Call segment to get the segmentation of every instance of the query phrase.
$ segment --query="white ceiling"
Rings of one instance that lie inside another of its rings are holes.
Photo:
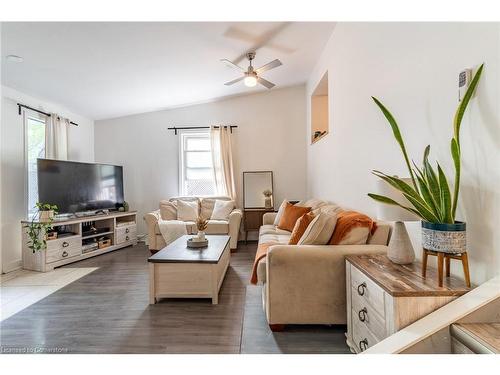
[[[258,67],[276,58],[282,60],[283,66],[264,73],[263,77],[276,84],[276,88],[298,84],[305,82],[334,27],[334,23],[229,23],[213,22],[171,23],[61,23],[48,22],[44,23],[2,23],[2,84],[18,90],[65,106],[70,110],[93,119],[103,119],[156,110],[211,100],[217,98],[251,92],[268,90],[261,86],[249,89],[240,82],[231,87],[225,86],[225,82],[238,77],[241,73],[222,64],[219,59],[239,60],[247,50],[257,49],[254,66]],[[17,63],[4,59],[9,54],[22,56],[25,62]],[[243,60],[238,63],[246,67],[247,63]]]

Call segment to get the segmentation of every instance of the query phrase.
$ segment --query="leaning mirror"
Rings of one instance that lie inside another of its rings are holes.
[[[274,207],[273,190],[273,171],[250,171],[248,172],[243,172],[243,198],[244,208],[262,208],[271,209]]]

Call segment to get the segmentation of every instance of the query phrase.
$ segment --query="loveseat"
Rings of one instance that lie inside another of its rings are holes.
[[[268,243],[278,243],[268,248],[267,256],[261,259],[256,267],[258,283],[262,285],[262,295],[263,305],[268,322],[272,330],[281,330],[285,324],[347,324],[346,297],[345,256],[353,254],[374,254],[386,252],[391,230],[391,226],[387,223],[377,222],[375,231],[367,236],[366,244],[356,245],[287,245],[292,233],[278,228],[275,224],[276,213],[266,213],[263,217],[263,224],[259,232],[259,246]],[[344,209],[332,203],[316,199],[312,199],[298,204],[307,207],[312,207],[313,213],[324,212],[336,215]]]
[[[159,219],[168,220],[178,220],[176,209],[178,199],[179,200],[191,202],[198,201],[199,212],[204,218],[208,218],[208,225],[205,234],[226,234],[230,236],[230,249],[237,249],[238,238],[242,214],[241,210],[234,207],[227,220],[212,220],[210,219],[214,206],[216,200],[230,201],[230,197],[222,196],[196,197],[190,197],[174,197],[167,200],[160,201],[158,210],[145,214],[144,218],[148,229],[149,249],[154,252],[159,250],[166,246],[165,241],[160,231],[158,224]],[[196,223],[193,221],[185,221],[187,234],[197,234]]]

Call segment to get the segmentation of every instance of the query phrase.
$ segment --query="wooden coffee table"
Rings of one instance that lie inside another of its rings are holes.
[[[208,247],[201,249],[191,249],[186,246],[187,239],[194,236],[185,235],[179,238],[149,258],[150,290],[150,304],[155,304],[159,298],[212,298],[212,304],[218,304],[218,294],[225,276],[230,260],[230,250],[229,246],[230,236],[224,235],[207,235]]]

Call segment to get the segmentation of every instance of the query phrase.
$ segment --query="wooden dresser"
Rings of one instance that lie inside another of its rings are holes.
[[[243,211],[243,222],[245,234],[245,243],[247,240],[249,230],[250,231],[258,231],[262,225],[263,221],[263,214],[270,212],[274,212],[274,208],[264,209],[266,208],[245,208]]]
[[[384,255],[360,255],[346,257],[347,320],[347,342],[352,352],[358,353],[367,349],[385,338],[469,291],[464,282],[454,277],[447,277],[442,287],[438,287],[437,272],[433,269],[429,269],[425,280],[421,275],[421,264],[400,265],[393,263]]]

